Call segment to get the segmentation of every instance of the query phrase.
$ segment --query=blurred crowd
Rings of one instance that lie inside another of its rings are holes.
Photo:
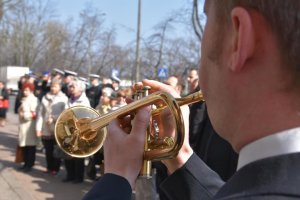
[[[105,114],[126,104],[125,97],[131,95],[131,91],[130,87],[121,88],[120,85],[121,80],[116,76],[101,79],[99,75],[95,74],[89,74],[88,79],[81,77],[75,72],[68,70],[62,70],[55,68],[51,73],[45,72],[39,77],[32,73],[21,76],[18,84],[19,90],[15,103],[14,110],[19,116],[19,145],[22,149],[24,154],[24,162],[20,169],[24,172],[30,172],[35,162],[36,149],[41,147],[45,150],[46,164],[45,173],[56,175],[59,171],[63,162],[66,172],[66,176],[62,182],[67,182],[80,183],[84,181],[85,169],[85,158],[74,158],[63,154],[63,152],[59,152],[54,134],[55,123],[59,116],[65,109],[79,105],[93,108],[101,114]],[[103,158],[103,150],[94,155],[88,160],[94,165],[89,167],[88,178],[96,179],[96,165],[101,165]]]
[[[92,179],[96,179],[97,170],[103,171],[103,150],[101,150],[89,158],[88,170],[86,173],[85,159],[81,158],[72,158],[61,153],[57,153],[58,149],[54,134],[55,123],[61,113],[66,109],[75,106],[80,105],[94,108],[101,115],[112,111],[126,105],[126,97],[132,96],[132,92],[131,87],[120,86],[121,80],[115,76],[104,78],[96,74],[89,74],[87,78],[80,77],[76,72],[68,70],[62,70],[55,68],[50,72],[44,72],[39,76],[33,73],[27,74],[21,77],[18,83],[19,91],[17,95],[14,107],[14,111],[19,117],[19,147],[21,147],[24,153],[24,160],[23,165],[19,168],[24,172],[30,172],[34,166],[36,150],[41,148],[44,150],[46,159],[45,173],[56,175],[61,168],[62,163],[66,171],[66,177],[61,181],[68,182],[80,183],[84,181],[84,177],[87,176]],[[183,82],[178,76],[170,76],[164,82],[177,90],[180,95],[183,91]],[[192,69],[187,79],[189,84],[188,89],[192,92],[196,90],[198,81],[198,75],[196,70]],[[3,88],[3,92],[0,91],[4,99],[8,99],[8,95],[5,89],[4,84],[0,82],[0,89]],[[0,116],[5,120],[5,114],[1,115],[1,107],[0,109]],[[7,107],[3,110],[7,111]],[[2,122],[0,117],[0,119],[0,125]]]

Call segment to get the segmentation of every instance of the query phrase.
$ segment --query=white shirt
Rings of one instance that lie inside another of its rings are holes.
[[[300,127],[287,130],[274,134],[265,137],[255,141],[249,144],[242,148],[239,154],[238,164],[237,169],[239,169],[248,164],[255,161],[269,157],[281,155],[285,154],[294,153],[300,152]]]

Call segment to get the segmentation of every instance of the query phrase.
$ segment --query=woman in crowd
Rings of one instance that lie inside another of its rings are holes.
[[[5,85],[3,81],[0,81],[0,126],[4,127],[6,120],[6,115],[9,105],[9,96],[8,92],[5,87]]]
[[[34,85],[31,83],[25,83],[22,87],[23,97],[21,100],[21,104],[18,110],[19,116],[19,147],[23,147],[24,153],[24,164],[21,169],[25,172],[27,172],[31,171],[35,161],[36,147],[38,139],[37,138],[35,126],[36,126],[36,112],[38,105],[38,101],[37,97],[35,97],[33,93],[35,89]]]
[[[88,177],[92,179],[96,179],[96,175],[97,171],[96,169],[96,165],[99,165],[101,169],[100,170],[102,174],[104,169],[103,162],[104,158],[103,151],[103,146],[101,149],[92,156],[90,158],[89,162],[90,162],[87,168],[87,173]],[[96,110],[101,114],[99,115],[103,115],[107,113],[111,110],[111,96],[114,92],[114,90],[110,87],[104,87],[102,90],[102,94],[100,98],[99,103],[96,108]]]
[[[86,87],[84,82],[78,79],[74,79],[68,86],[68,92],[70,95],[70,97],[66,106],[66,108],[68,108],[73,107],[79,105],[91,107],[88,99],[85,93],[85,87]],[[73,181],[73,183],[79,183],[83,182],[84,178],[84,159],[82,158],[72,158],[68,159],[65,159],[65,165],[67,173],[67,175],[63,182],[68,182]]]
[[[129,89],[121,89],[117,92],[116,96],[117,96],[116,100],[117,98],[117,101],[115,105],[112,105],[112,109],[110,110],[115,110],[126,105],[127,105],[126,100],[126,96],[131,96],[131,90]]]
[[[111,100],[111,96],[114,91],[112,88],[108,87],[104,87],[102,90],[102,94],[100,98],[100,101],[97,107],[96,108],[97,111],[102,115],[108,113],[111,109],[111,103],[110,105]]]
[[[36,129],[38,137],[42,137],[42,141],[45,148],[46,160],[47,168],[46,173],[51,173],[52,175],[56,175],[60,168],[61,160],[53,156],[53,151],[56,144],[54,133],[55,122],[60,114],[65,108],[68,100],[67,96],[61,91],[61,85],[60,81],[53,80],[51,84],[50,91],[42,99],[37,116],[37,120]]]

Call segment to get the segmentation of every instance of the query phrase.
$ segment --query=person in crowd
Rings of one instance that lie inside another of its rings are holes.
[[[33,83],[25,82],[22,87],[23,97],[21,100],[21,104],[18,110],[19,118],[19,131],[18,135],[19,141],[19,146],[23,148],[24,156],[24,164],[21,168],[25,173],[31,171],[33,166],[35,162],[36,147],[38,140],[35,127],[36,125],[36,113],[39,102],[37,98],[34,94],[35,87]]]
[[[115,110],[128,104],[126,102],[126,97],[131,95],[131,92],[127,89],[123,89],[119,90],[116,94],[117,98],[116,99],[116,104],[112,106],[111,110]]]
[[[69,83],[68,87],[70,96],[67,103],[66,108],[68,108],[80,105],[90,107],[90,104],[88,98],[86,97],[85,90],[85,83],[76,78],[74,80]],[[63,182],[68,182],[73,181],[73,183],[82,183],[84,180],[84,158],[69,158],[71,159],[66,159],[64,160],[67,173],[66,177],[63,180]]]
[[[116,91],[118,91],[120,88],[120,84],[121,80],[116,76],[112,76],[111,78],[112,82],[112,88]]]
[[[102,90],[102,94],[100,98],[99,104],[97,105],[96,109],[101,115],[104,114],[108,113],[111,109],[111,96],[114,92],[114,90],[112,88],[108,87],[104,87]]]
[[[59,172],[61,160],[53,156],[54,147],[56,144],[54,133],[55,124],[58,117],[64,110],[66,106],[68,99],[66,95],[61,91],[61,81],[55,80],[51,82],[50,91],[43,97],[40,105],[38,110],[37,117],[36,128],[37,136],[42,138],[42,142],[45,148],[46,162],[47,168],[46,173],[51,173],[49,174],[55,175]]]
[[[2,81],[0,81],[0,126],[5,126],[6,120],[6,114],[9,107],[9,95],[7,89],[5,87],[5,83]]]
[[[18,85],[18,93],[16,97],[14,108],[14,109],[15,114],[18,114],[18,110],[20,105],[21,105],[21,100],[23,96],[22,87],[23,85],[27,80],[25,76],[26,75],[22,76],[19,78]]]
[[[91,162],[89,167],[87,167],[87,173],[88,177],[94,180],[96,179],[97,170],[96,167],[98,164],[100,167],[101,174],[103,170],[103,161],[104,157],[103,152],[103,148],[102,148],[97,152],[91,157],[90,156],[89,162]],[[101,116],[111,111],[111,103],[110,105],[111,99],[111,94],[115,91],[110,87],[104,87],[102,90],[102,95],[101,95],[99,103],[96,108],[100,115]]]
[[[25,75],[26,81],[27,82],[31,83],[35,85],[36,85],[37,78],[38,78],[36,74],[32,72],[30,72],[30,73]]]
[[[77,73],[69,70],[64,70],[64,76],[63,80],[62,87],[61,91],[67,95],[69,98],[70,96],[71,95],[67,92],[69,92],[69,88],[68,86],[75,78],[76,76],[77,78]]]
[[[199,90],[198,84],[199,80],[198,70],[196,68],[192,68],[189,72],[187,79],[189,91],[189,94],[193,93],[198,90]]]
[[[112,111],[112,107],[113,108],[117,105],[118,101],[117,92],[115,91],[113,91],[110,97],[110,106]]]
[[[112,79],[105,77],[103,77],[102,82],[102,87],[105,88],[103,87],[108,87],[113,88],[112,83]]]
[[[84,77],[80,76],[76,77],[85,84],[86,91],[88,87],[89,88],[90,87],[90,83],[88,79]]]
[[[176,76],[170,76],[165,82],[166,84],[172,86],[178,93],[180,95],[182,91],[182,86],[178,77]]]
[[[86,90],[86,94],[90,102],[92,108],[97,108],[95,107],[99,104],[99,100],[102,94],[102,85],[100,83],[100,76],[96,74],[89,74],[89,77],[91,86]]]
[[[299,40],[300,36],[299,1],[265,0],[229,0],[225,1],[213,0],[205,0],[204,10],[207,16],[207,23],[205,27],[201,48],[200,83],[207,105],[207,110],[212,124],[217,133],[229,142],[235,151],[239,153],[239,157],[237,171],[226,183],[196,155],[189,144],[187,133],[182,148],[174,159],[163,161],[168,169],[169,176],[160,186],[169,199],[296,199],[300,199],[300,174],[298,173],[300,165],[300,121],[299,114],[300,84],[299,80],[300,52]],[[129,199],[142,163],[144,137],[143,133],[148,127],[150,116],[148,107],[138,111],[132,124],[131,134],[126,134],[119,126],[119,121],[113,121],[109,126],[109,133],[105,142],[105,174],[85,197],[85,199]],[[171,88],[154,81],[145,80],[142,84],[152,86],[153,90],[164,90],[177,97],[176,92]],[[188,132],[188,106],[182,106],[181,110]],[[126,151],[119,151],[129,146]]]
[[[54,68],[51,73],[51,80],[54,80],[62,82],[63,81],[64,73],[65,75],[64,71],[61,70],[57,68]]]
[[[40,102],[41,101],[44,95],[48,93],[50,89],[49,84],[51,82],[50,77],[51,79],[50,73],[48,71],[44,71],[38,78],[35,82],[35,94],[38,98]]]

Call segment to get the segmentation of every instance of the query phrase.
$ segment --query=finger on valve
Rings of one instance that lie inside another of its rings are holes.
[[[142,81],[142,84],[145,86],[150,86],[151,88],[150,93],[153,93],[159,91],[163,91],[168,93],[175,97],[179,97],[179,95],[175,90],[175,89],[170,86],[158,81],[152,80],[148,80],[146,79]]]

